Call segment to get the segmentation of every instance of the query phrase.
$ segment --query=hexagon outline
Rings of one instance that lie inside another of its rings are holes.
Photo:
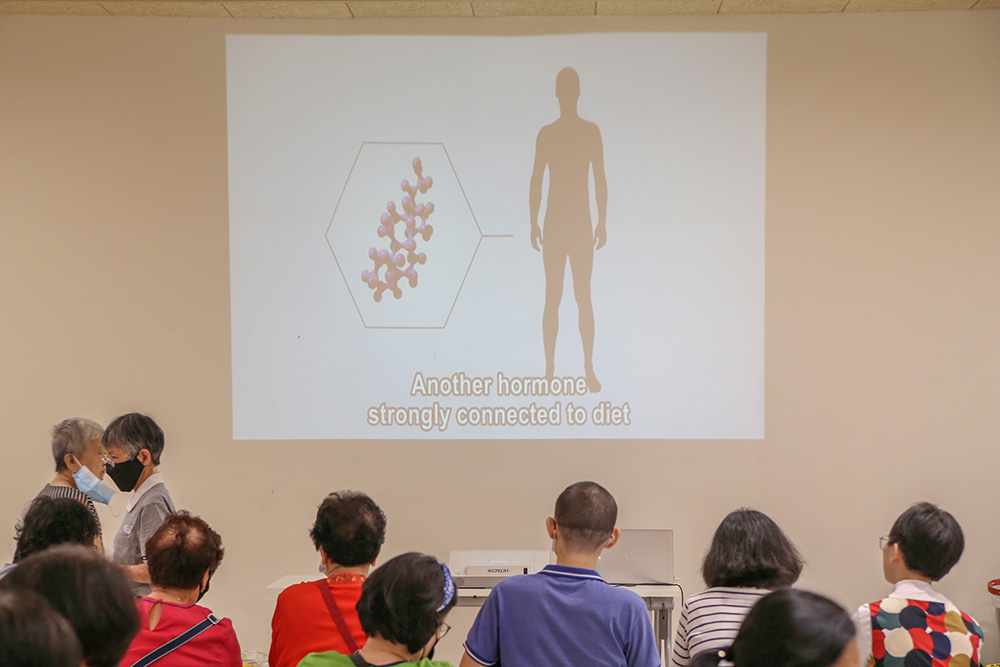
[[[484,235],[456,170],[444,142],[436,142],[430,141],[414,142],[362,141],[351,168],[346,179],[329,223],[323,235],[337,266],[349,295],[365,329],[442,329],[446,328],[465,283],[482,242]],[[472,253],[453,301],[444,322],[441,326],[376,326],[367,324],[334,249],[330,241],[329,236],[335,217],[361,154],[366,144],[419,145],[439,145],[443,150],[448,162],[476,228],[479,238]]]

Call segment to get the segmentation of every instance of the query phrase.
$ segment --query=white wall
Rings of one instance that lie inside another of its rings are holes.
[[[454,548],[546,548],[543,524],[559,489],[588,477],[604,483],[619,499],[622,525],[674,528],[677,573],[689,594],[699,589],[699,560],[718,521],[737,505],[758,507],[781,523],[809,560],[800,585],[831,595],[849,608],[884,594],[877,540],[909,503],[927,498],[952,511],[966,529],[967,553],[940,588],[981,621],[987,632],[986,662],[998,661],[997,622],[984,584],[1000,574],[992,456],[1000,430],[1000,314],[997,307],[1000,188],[996,188],[1000,134],[1000,12],[510,21],[271,22],[114,18],[0,17],[0,228],[3,342],[0,352],[0,390],[9,474],[0,487],[0,525],[10,525],[50,475],[47,428],[64,417],[81,414],[105,422],[130,409],[152,413],[168,434],[163,469],[176,503],[206,518],[223,536],[228,553],[206,602],[234,620],[244,647],[266,650],[273,597],[263,586],[284,574],[313,572],[318,562],[307,536],[315,506],[328,491],[346,487],[366,490],[390,517],[385,556],[416,549],[444,557]],[[224,34],[235,32],[516,34],[627,30],[747,30],[768,32],[768,124],[766,348],[766,437],[763,441],[493,442],[232,442],[231,407]],[[455,661],[472,613],[460,610],[441,653]],[[109,542],[118,520],[104,513]]]

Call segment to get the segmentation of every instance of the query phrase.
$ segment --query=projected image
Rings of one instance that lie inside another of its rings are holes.
[[[764,429],[764,133],[766,41],[763,35],[703,33],[516,37],[316,36],[229,36],[227,40],[234,437],[244,439],[763,438]],[[399,62],[421,62],[422,77],[399,79]]]
[[[442,143],[365,142],[360,145],[326,231],[327,243],[365,328],[445,328],[482,235]]]
[[[579,310],[579,331],[582,342],[587,389],[594,394],[602,389],[593,368],[594,320],[591,292],[594,252],[606,244],[607,183],[604,171],[603,149],[599,127],[578,116],[577,105],[580,94],[579,74],[570,67],[560,71],[556,79],[556,96],[559,101],[560,115],[556,121],[542,128],[538,135],[530,188],[531,242],[535,251],[542,245],[545,274],[545,302],[542,326],[546,364],[545,377],[550,380],[554,375],[559,313],[567,262],[572,272],[574,297]],[[591,226],[588,178],[592,169],[595,183],[598,218],[596,229]],[[544,172],[548,169],[549,187],[543,231],[538,224]]]

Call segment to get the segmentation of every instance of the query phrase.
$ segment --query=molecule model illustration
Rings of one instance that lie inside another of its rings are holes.
[[[403,278],[408,279],[410,288],[416,288],[418,283],[417,264],[426,264],[426,253],[416,252],[418,236],[428,243],[433,232],[433,227],[426,222],[435,209],[432,202],[417,202],[417,193],[424,194],[433,186],[433,178],[423,176],[423,167],[419,157],[415,157],[411,163],[417,179],[413,185],[407,180],[402,181],[401,188],[406,194],[400,202],[402,212],[398,211],[395,201],[388,202],[385,212],[381,214],[377,231],[379,238],[389,238],[389,249],[372,247],[367,254],[374,263],[374,269],[362,271],[362,280],[374,291],[373,297],[376,302],[381,302],[384,291],[389,290],[397,300],[403,296],[399,281]],[[401,240],[397,238],[397,227],[398,223],[403,223]]]

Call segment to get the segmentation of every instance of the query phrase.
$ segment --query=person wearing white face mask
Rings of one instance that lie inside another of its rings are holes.
[[[99,518],[93,502],[107,504],[115,490],[102,481],[105,475],[105,468],[101,453],[101,438],[105,429],[92,420],[77,417],[64,420],[53,427],[51,447],[55,465],[55,476],[35,497],[72,498],[82,503],[89,509],[98,525],[98,534],[95,540],[95,546],[100,553],[104,552]]]

